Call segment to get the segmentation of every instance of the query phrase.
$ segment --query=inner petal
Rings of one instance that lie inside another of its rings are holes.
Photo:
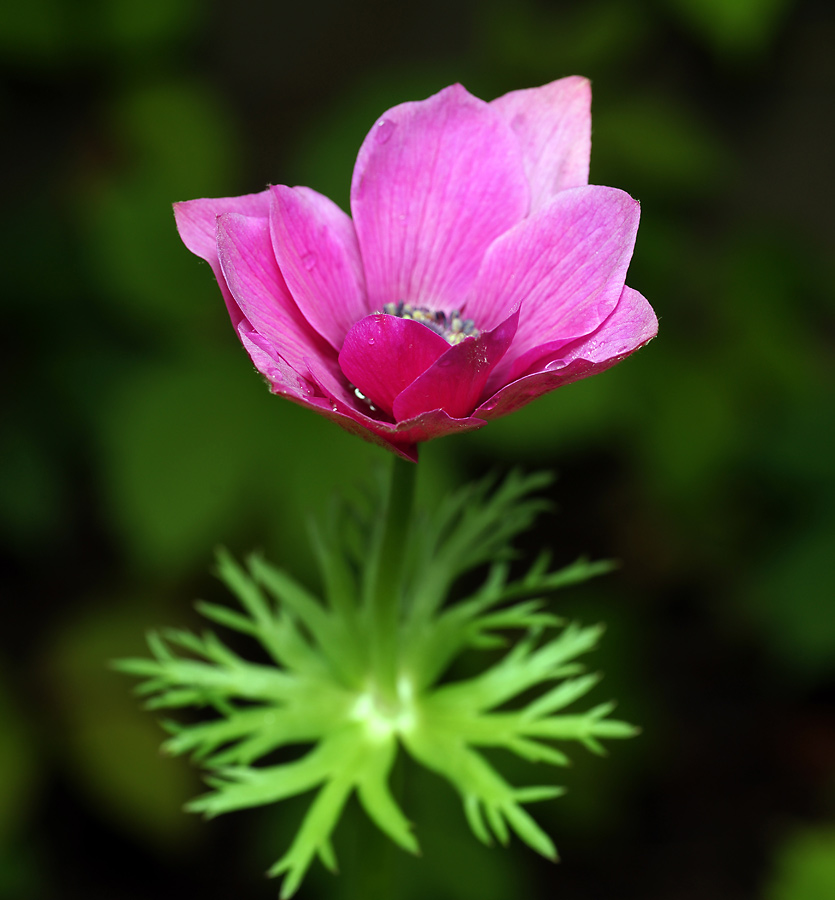
[[[395,418],[399,423],[436,409],[442,409],[455,419],[467,418],[479,402],[491,372],[507,351],[514,338],[518,324],[519,313],[518,309],[493,330],[457,342],[400,394],[395,400],[393,409]]]
[[[403,318],[383,313],[377,313],[363,318],[349,330],[339,356],[339,363],[342,371],[351,384],[375,406],[392,416],[394,399],[450,348],[450,344],[438,333],[421,322],[411,318]]]

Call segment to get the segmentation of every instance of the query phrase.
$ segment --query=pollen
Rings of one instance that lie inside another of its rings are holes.
[[[462,317],[460,311],[454,310],[448,316],[443,310],[435,310],[425,307],[417,307],[402,301],[386,303],[382,309],[383,313],[401,318],[414,320],[422,323],[441,336],[450,344],[457,344],[461,342],[467,337],[478,337],[480,333],[472,319],[466,319]]]

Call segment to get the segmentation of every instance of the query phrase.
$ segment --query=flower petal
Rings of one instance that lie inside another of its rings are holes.
[[[471,415],[481,397],[490,374],[510,346],[516,332],[518,321],[518,309],[504,322],[491,331],[474,338],[468,338],[450,348],[395,398],[393,406],[394,418],[399,422],[432,410],[441,409],[454,418],[461,418]]]
[[[363,318],[349,331],[339,356],[339,363],[347,379],[379,408],[392,416],[394,399],[451,348],[448,342],[421,322],[383,314],[376,314]]]
[[[370,309],[381,309],[385,303],[403,301],[448,312],[460,305],[478,269],[483,253],[493,240],[527,215],[530,193],[523,169],[520,148],[510,129],[494,110],[456,84],[426,100],[398,105],[377,121],[360,149],[352,182],[351,205],[365,269]]]
[[[269,191],[235,197],[211,199],[207,198],[181,202],[173,204],[176,224],[181,238],[190,251],[210,264],[217,280],[228,309],[233,325],[237,329],[242,317],[240,310],[231,295],[220,267],[217,242],[217,216],[223,213],[231,212],[249,216],[266,217],[269,212]]]
[[[370,416],[360,408],[365,405],[347,388],[345,377],[336,365],[321,357],[307,360],[310,376],[324,394],[331,398],[332,418],[349,431],[386,448],[411,461],[417,462],[417,444],[445,435],[478,429],[486,424],[486,420],[470,416],[459,419],[452,418],[444,410],[434,410],[397,424]]]
[[[380,434],[369,428],[350,406],[346,409],[334,400],[314,376],[310,376],[321,393],[316,393],[310,383],[298,375],[280,356],[268,341],[261,335],[243,329],[241,335],[242,342],[257,368],[269,381],[272,392],[298,404],[314,410],[349,432],[399,455],[411,462],[417,462],[417,438],[411,440],[407,435],[403,440],[392,439],[384,433]],[[311,364],[311,370],[322,372],[322,360],[318,359]]]
[[[635,240],[639,216],[639,204],[622,191],[607,187],[588,186],[560,192],[549,205],[518,225],[489,248],[465,309],[479,328],[488,328],[507,315],[507,310],[521,304],[519,327],[513,343],[493,377],[507,382],[526,369],[517,362],[546,345],[556,348],[593,332],[615,308],[622,291]]]
[[[588,178],[591,143],[591,86],[586,78],[571,76],[540,87],[512,92],[493,100],[491,105],[510,126],[520,143],[525,170],[531,187],[531,212],[536,211],[548,202],[558,191],[587,184]]]
[[[243,314],[257,332],[269,340],[280,352],[283,359],[297,372],[305,372],[304,357],[330,351],[326,344],[311,328],[296,307],[281,275],[273,253],[268,219],[249,217],[227,212],[218,217],[218,249],[221,269],[231,294]]]
[[[257,332],[250,330],[251,326],[242,323],[238,330],[240,339],[256,368],[267,380],[273,393],[304,402],[312,400],[316,395],[314,389],[310,383],[284,360],[269,340]]]
[[[398,423],[396,427],[389,432],[393,438],[401,442],[405,441],[418,443],[453,434],[479,429],[486,424],[486,420],[471,415],[466,417],[458,418],[453,418],[444,410],[439,409],[424,413],[414,418]]]
[[[628,287],[624,287],[621,297],[614,311],[595,333],[576,342],[559,357],[544,364],[542,369],[527,374],[502,388],[475,411],[474,415],[491,420],[515,411],[542,394],[605,370],[622,360],[656,336],[658,325],[656,316],[650,305],[640,293]]]
[[[346,334],[353,324],[369,312],[366,301],[364,275],[355,231],[350,218],[330,199],[308,188],[278,185],[271,188],[270,225],[274,252],[285,283],[306,320],[339,352]]]

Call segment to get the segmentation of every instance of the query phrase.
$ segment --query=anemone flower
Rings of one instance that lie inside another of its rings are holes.
[[[658,322],[647,300],[624,284],[638,228],[639,204],[622,190],[588,184],[590,145],[590,86],[586,79],[570,76],[541,87],[512,92],[487,103],[455,84],[423,101],[397,105],[377,120],[360,148],[352,179],[350,217],[328,198],[307,187],[275,185],[258,194],[175,203],[176,224],[187,248],[211,264],[240,340],[273,392],[310,408],[407,459],[417,460],[417,444],[446,434],[478,428],[552,390],[611,367],[655,336]]]

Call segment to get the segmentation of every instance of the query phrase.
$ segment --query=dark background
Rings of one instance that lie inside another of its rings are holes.
[[[482,900],[543,896],[656,900],[830,900],[835,894],[835,434],[833,426],[833,249],[835,245],[835,8],[824,0],[487,0],[480,2],[104,0],[34,0],[0,7],[4,410],[0,435],[0,528],[4,573],[0,649],[0,897],[10,900],[273,897],[278,887],[260,875],[284,850],[305,804],[201,822],[180,809],[201,787],[187,763],[158,756],[161,731],[106,660],[142,651],[144,630],[160,624],[193,625],[192,598],[224,596],[208,573],[217,542],[239,553],[261,545],[275,562],[315,581],[302,523],[340,486],[365,480],[385,455],[306,411],[269,396],[234,339],[210,271],[179,244],[170,209],[173,200],[257,191],[272,182],[310,185],[346,204],[353,160],[367,128],[389,105],[425,97],[455,80],[485,99],[572,73],[588,75],[595,91],[591,182],[620,186],[642,201],[643,218],[629,283],[652,300],[661,321],[660,338],[620,367],[542,399],[480,432],[427,445],[421,452],[421,492],[437,495],[484,471],[518,466],[555,469],[557,514],[544,518],[525,546],[550,546],[563,562],[582,552],[623,561],[619,573],[565,595],[558,611],[610,626],[593,664],[607,674],[594,699],[620,698],[619,715],[644,726],[644,734],[601,760],[577,752],[566,797],[535,810],[560,847],[563,863],[549,865],[524,849],[486,850],[466,831],[458,801],[444,783],[407,770],[405,802],[425,849],[418,863],[393,850],[400,899]],[[352,811],[336,836],[343,874],[336,880],[316,866],[300,897],[373,898],[370,873],[386,849]]]

